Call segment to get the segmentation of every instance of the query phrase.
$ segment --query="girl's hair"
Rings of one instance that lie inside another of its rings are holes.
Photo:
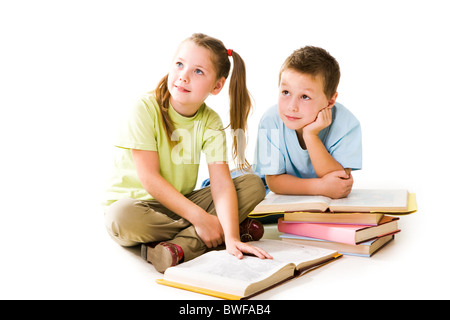
[[[197,32],[183,42],[190,41],[201,47],[208,49],[211,53],[211,59],[217,75],[217,80],[222,77],[227,78],[231,67],[229,53],[233,59],[233,69],[229,85],[230,109],[230,124],[233,140],[233,146],[232,153],[233,159],[237,164],[238,169],[243,170],[248,169],[250,166],[245,157],[247,120],[250,111],[252,106],[250,96],[246,84],[246,76],[245,63],[238,53],[232,50],[227,50],[223,43],[217,39]],[[155,96],[156,100],[159,105],[163,121],[163,125],[169,141],[174,130],[172,121],[168,113],[170,94],[168,88],[168,74],[161,79],[155,90]]]

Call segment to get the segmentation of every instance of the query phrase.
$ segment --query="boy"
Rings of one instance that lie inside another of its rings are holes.
[[[259,125],[255,159],[256,161],[255,170],[257,174],[264,175],[269,189],[276,193],[283,194],[323,195],[333,198],[344,198],[350,193],[353,183],[351,171],[361,169],[362,155],[360,123],[350,111],[336,101],[340,72],[338,62],[323,48],[308,46],[293,52],[286,60],[279,73],[279,94],[278,105],[271,108],[263,115]]]

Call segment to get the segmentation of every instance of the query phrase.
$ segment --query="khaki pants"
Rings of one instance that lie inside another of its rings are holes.
[[[155,200],[144,201],[127,198],[116,201],[105,210],[105,222],[108,233],[118,243],[123,246],[133,246],[149,242],[170,240],[170,242],[179,245],[183,249],[185,262],[204,253],[207,248],[196,232],[194,227],[191,223],[172,212]],[[259,202],[265,198],[265,189],[261,179],[257,176],[252,174],[246,174],[233,179],[238,198],[239,216],[239,222],[243,221]],[[216,215],[211,193],[210,186],[202,189],[191,192],[186,197],[201,207],[210,214]]]

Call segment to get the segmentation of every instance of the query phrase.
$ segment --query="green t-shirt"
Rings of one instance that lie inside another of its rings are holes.
[[[227,161],[226,138],[222,122],[217,113],[203,103],[195,115],[191,117],[185,117],[179,114],[170,105],[169,114],[174,124],[174,132],[171,139],[177,142],[171,147],[164,129],[159,108],[152,92],[145,95],[135,104],[121,130],[116,145],[116,151],[112,177],[107,191],[106,206],[122,198],[130,198],[142,200],[154,199],[143,187],[138,177],[131,153],[131,149],[158,151],[161,175],[182,194],[187,194],[194,190],[197,180],[201,152],[204,152],[207,163]]]

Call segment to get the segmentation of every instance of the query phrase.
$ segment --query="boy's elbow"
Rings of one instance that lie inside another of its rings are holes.
[[[267,185],[270,190],[275,193],[281,193],[281,190],[278,188],[277,179],[278,176],[276,175],[266,175],[265,177]]]
[[[292,190],[290,190],[289,185],[289,181],[290,176],[286,174],[281,174],[279,175],[269,175],[271,176],[266,175],[266,182],[269,189],[273,192],[277,194],[293,194]]]

